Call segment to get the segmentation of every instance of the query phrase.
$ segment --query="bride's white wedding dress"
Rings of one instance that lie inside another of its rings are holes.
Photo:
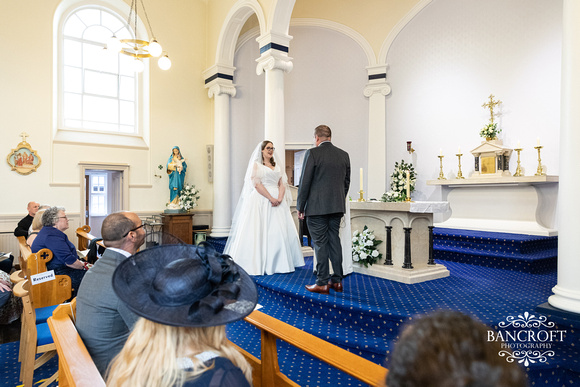
[[[250,275],[258,275],[293,272],[296,266],[304,266],[304,261],[296,228],[290,212],[288,200],[282,200],[281,204],[275,207],[253,187],[239,202],[224,253],[228,255]],[[259,182],[265,187],[272,197],[277,198],[279,193],[278,184],[282,176],[279,164],[273,169],[258,163],[254,163],[251,179],[254,187]]]

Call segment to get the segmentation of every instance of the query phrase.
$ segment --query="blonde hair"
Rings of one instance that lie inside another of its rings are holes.
[[[32,225],[31,226],[33,231],[38,231],[43,228],[42,220],[42,216],[46,209],[39,209],[33,219]]]
[[[174,327],[153,322],[140,317],[122,350],[113,360],[107,374],[107,386],[131,387],[138,386],[180,387],[188,380],[192,379],[213,367],[213,364],[208,367],[194,355],[210,350],[225,358],[229,359],[236,367],[240,368],[250,385],[252,384],[251,367],[243,356],[233,347],[226,340],[225,325],[209,327]],[[183,370],[179,365],[178,358],[185,357],[191,359],[193,363],[193,371]]]

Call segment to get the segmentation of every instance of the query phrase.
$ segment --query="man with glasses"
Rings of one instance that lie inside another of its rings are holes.
[[[101,233],[106,249],[102,256],[86,274],[81,284],[77,298],[77,316],[76,327],[100,373],[104,375],[109,364],[122,348],[138,316],[129,310],[123,302],[119,300],[112,288],[112,277],[115,270],[120,263],[135,253],[144,242],[146,234],[141,219],[133,212],[119,212],[108,215],[102,223]]]

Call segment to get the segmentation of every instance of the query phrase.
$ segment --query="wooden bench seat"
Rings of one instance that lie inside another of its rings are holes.
[[[105,383],[83,342],[75,326],[76,304],[76,297],[71,303],[59,305],[48,320],[48,324],[55,344],[57,353],[59,357],[59,386],[82,387],[96,387],[105,386]]]
[[[244,320],[261,330],[261,358],[258,359],[241,348],[236,346],[252,365],[254,386],[297,386],[299,385],[280,372],[277,353],[276,339],[282,340],[295,347],[361,381],[373,386],[383,384],[387,373],[387,369],[330,343],[259,311],[254,311]]]

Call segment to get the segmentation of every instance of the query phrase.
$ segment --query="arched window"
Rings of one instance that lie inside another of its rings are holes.
[[[131,57],[117,53],[111,54],[105,49],[107,40],[114,35],[120,39],[135,39],[134,32],[120,14],[97,0],[95,4],[83,5],[70,8],[61,14],[58,26],[58,47],[55,64],[58,70],[56,85],[58,100],[55,136],[55,141],[110,143],[117,145],[144,146],[144,142],[136,140],[148,134],[148,124],[144,121],[148,88],[144,83],[148,73],[148,65],[142,73],[135,73]],[[118,135],[123,135],[126,139],[120,139]]]

